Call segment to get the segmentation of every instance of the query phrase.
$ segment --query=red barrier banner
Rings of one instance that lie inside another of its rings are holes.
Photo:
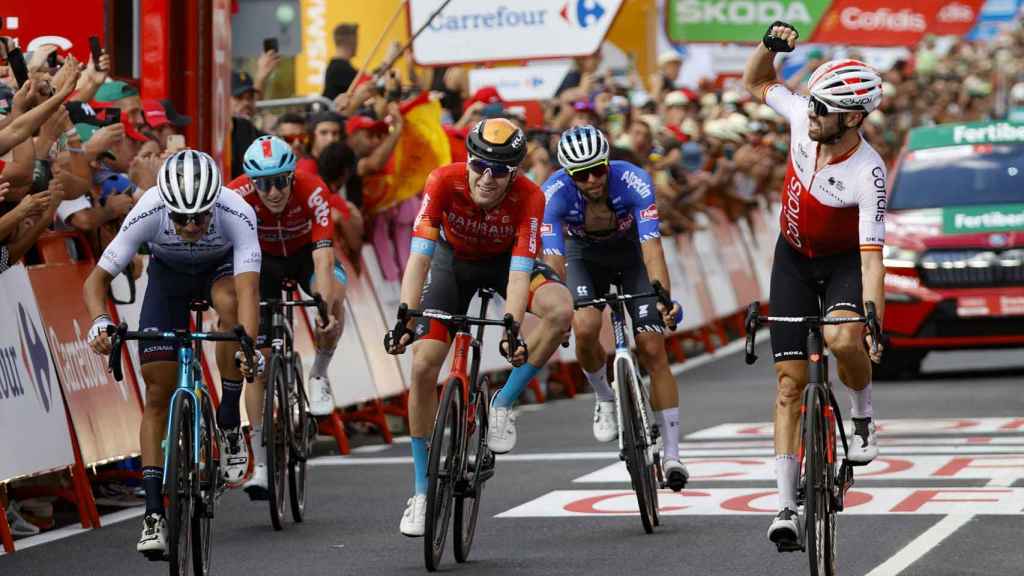
[[[28,273],[44,323],[47,327],[47,337],[61,386],[80,445],[83,462],[86,466],[138,453],[141,412],[133,386],[127,378],[119,384],[107,371],[106,358],[93,353],[87,344],[87,334],[92,321],[79,292],[91,269],[91,264],[49,264],[30,268]]]
[[[979,13],[983,0],[836,0],[831,5],[812,35],[810,42],[879,46],[911,46],[919,42],[926,33],[963,35],[970,31]]]
[[[732,223],[724,212],[716,207],[708,210],[712,225],[712,232],[716,239],[725,269],[728,273],[737,301],[741,308],[753,301],[759,299],[759,286],[753,269],[754,265],[743,246],[739,230],[736,224]]]

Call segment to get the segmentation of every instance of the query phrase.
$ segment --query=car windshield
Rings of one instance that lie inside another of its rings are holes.
[[[970,205],[1024,203],[1024,144],[1006,145],[971,145],[926,149],[908,153],[901,164],[889,201],[889,210],[914,209]]]

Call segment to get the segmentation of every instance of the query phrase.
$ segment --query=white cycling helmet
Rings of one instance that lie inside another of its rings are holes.
[[[217,200],[222,186],[221,174],[215,160],[206,153],[190,149],[186,149],[174,154],[165,160],[158,173],[157,186],[165,205],[171,212],[183,214],[196,214],[209,210]]]
[[[855,112],[870,113],[879,106],[882,96],[882,80],[875,70],[863,62],[852,59],[831,60],[821,65],[813,72],[808,82],[808,86],[811,96],[825,105],[830,113]]]
[[[610,147],[606,138],[600,130],[590,125],[585,125],[572,128],[563,133],[558,144],[558,160],[560,165],[570,173],[578,169],[584,168],[608,161]]]

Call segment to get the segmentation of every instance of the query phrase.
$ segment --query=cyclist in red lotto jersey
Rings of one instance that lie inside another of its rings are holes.
[[[516,443],[515,415],[511,407],[522,391],[569,333],[573,312],[571,295],[556,273],[537,258],[541,249],[540,228],[546,199],[538,186],[517,171],[526,151],[525,134],[509,120],[497,118],[479,122],[466,137],[469,163],[454,163],[434,170],[426,182],[421,210],[415,222],[410,258],[402,280],[401,301],[414,309],[436,309],[455,314],[465,314],[478,288],[493,288],[505,298],[505,311],[520,323],[528,310],[542,320],[524,348],[523,342],[501,343],[515,366],[504,387],[491,400],[488,441],[490,449],[498,454],[510,451]],[[414,495],[408,502],[399,528],[405,536],[418,537],[424,534],[427,481],[427,439],[431,436],[437,401],[436,384],[451,342],[451,331],[438,321],[422,320],[409,323],[416,336],[409,403],[409,415],[414,463]],[[408,334],[392,334],[389,340],[398,343],[392,353],[402,353],[413,337]]]
[[[263,256],[260,278],[260,290],[263,299],[280,297],[282,280],[295,280],[307,294],[319,293],[328,305],[328,322],[327,326],[315,325],[316,346],[317,350],[309,381],[310,413],[319,416],[329,415],[335,408],[327,370],[343,328],[346,274],[334,256],[331,208],[339,210],[347,221],[350,215],[345,201],[331,193],[327,185],[316,175],[295,170],[296,156],[288,144],[275,136],[263,136],[254,141],[244,154],[243,167],[245,173],[226,185],[238,192],[256,211],[258,236]],[[246,388],[246,402],[252,425],[253,438],[260,438],[265,376]],[[255,464],[252,475],[243,487],[252,499],[266,499],[267,475],[264,450],[254,449]],[[265,357],[269,357],[267,333],[271,319],[263,314],[258,342]]]

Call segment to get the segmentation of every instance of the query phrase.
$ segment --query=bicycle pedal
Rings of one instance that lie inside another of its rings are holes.
[[[803,552],[804,548],[798,541],[792,540],[785,540],[783,541],[776,542],[777,549],[779,553],[790,552]]]
[[[169,561],[169,556],[163,551],[147,551],[142,553],[146,559],[152,562],[165,562]]]

